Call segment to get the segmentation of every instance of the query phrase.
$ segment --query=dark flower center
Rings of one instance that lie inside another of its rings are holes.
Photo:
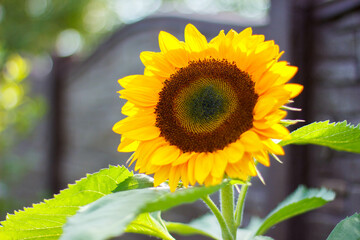
[[[252,128],[253,116],[253,110],[258,97],[254,90],[254,83],[246,72],[241,71],[234,63],[230,63],[225,60],[207,59],[190,62],[188,66],[180,69],[172,75],[165,81],[155,112],[157,116],[156,125],[160,130],[162,135],[171,145],[175,145],[184,152],[212,152],[222,149],[239,138],[242,133]]]
[[[226,110],[227,102],[225,98],[222,93],[217,90],[213,85],[209,85],[201,88],[191,96],[189,96],[187,103],[189,111],[189,116],[193,121],[198,122],[208,122],[212,121],[218,117],[222,114],[224,114]]]

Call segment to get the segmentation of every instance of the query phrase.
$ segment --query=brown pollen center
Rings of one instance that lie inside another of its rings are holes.
[[[239,139],[242,133],[252,128],[253,124],[253,110],[258,98],[254,88],[254,83],[249,75],[245,72],[238,69],[235,63],[230,63],[224,59],[220,60],[211,58],[197,61],[191,61],[188,66],[179,69],[164,82],[164,86],[159,95],[159,101],[155,109],[156,119],[156,125],[160,130],[161,134],[171,145],[175,145],[184,152],[212,152],[220,150]]]

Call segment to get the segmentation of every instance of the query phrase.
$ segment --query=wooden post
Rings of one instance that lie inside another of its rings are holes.
[[[313,33],[314,29],[313,10],[314,0],[294,0],[292,12],[293,13],[292,38],[292,48],[294,65],[298,66],[299,70],[296,76],[296,82],[301,83],[304,87],[304,91],[296,100],[297,106],[301,106],[302,110],[301,114],[297,114],[297,118],[304,119],[308,124],[311,119],[310,112],[312,100],[313,83],[312,79],[313,63],[313,40],[314,42]],[[290,177],[289,189],[292,193],[300,184],[308,185],[309,181],[308,171],[310,162],[309,159],[309,150],[308,146],[291,146],[291,164],[289,173]],[[287,239],[297,240],[301,240],[305,239],[306,233],[304,216],[299,216],[289,221],[288,235]],[[297,128],[301,126],[297,124]]]
[[[48,162],[48,175],[47,179],[51,193],[59,193],[61,186],[61,175],[62,165],[61,163],[63,155],[64,137],[64,119],[63,115],[64,97],[64,82],[66,78],[67,74],[69,68],[70,58],[53,57],[53,68],[50,81],[49,92],[49,124],[48,137],[49,141]]]

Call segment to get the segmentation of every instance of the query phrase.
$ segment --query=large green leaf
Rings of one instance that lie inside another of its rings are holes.
[[[80,207],[90,203],[110,193],[122,182],[133,174],[124,167],[116,166],[111,166],[107,169],[102,169],[97,173],[89,175],[85,178],[78,181],[67,189],[62,191],[52,199],[39,204],[35,204],[30,208],[26,208],[22,211],[19,211],[8,215],[6,220],[0,223],[4,226],[0,228],[0,239],[58,239],[62,233],[62,228],[66,221],[66,218],[75,214]]]
[[[325,146],[329,147],[336,150],[352,152],[356,153],[360,153],[360,125],[355,126],[349,124],[345,121],[337,123],[329,123],[329,121],[322,122],[316,122],[305,126],[298,129],[291,133],[291,139],[282,141],[279,144],[283,146],[291,144],[313,144]]]
[[[145,213],[141,214],[133,221],[126,227],[125,231],[128,232],[137,233],[141,234],[154,236],[161,239],[168,240],[175,240],[169,233],[162,219],[161,220],[160,212],[156,212],[154,213]]]
[[[172,193],[170,192],[168,187],[138,189],[126,191],[122,191],[110,194],[80,209],[78,213],[69,219],[64,228],[64,233],[61,239],[84,239],[88,240],[97,239],[105,239],[122,234],[125,230],[127,225],[141,213],[152,212],[169,209],[180,204],[193,202],[206,195],[211,194],[217,191],[227,183],[210,187],[193,187],[185,189],[180,189]]]
[[[341,239],[348,240],[359,240],[360,238],[360,214],[355,214],[343,220],[339,223],[336,226],[330,234],[327,239],[328,240],[337,240]]]
[[[299,186],[295,192],[290,195],[283,201],[272,211],[268,215],[259,225],[254,235],[262,235],[270,228],[276,224],[280,222],[295,216],[314,209],[318,208],[331,201],[335,198],[335,193],[332,191],[324,188],[318,189],[308,189],[303,186]]]

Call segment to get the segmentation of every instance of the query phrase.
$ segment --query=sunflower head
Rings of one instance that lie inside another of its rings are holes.
[[[145,66],[144,74],[127,76],[118,81],[124,89],[120,91],[120,97],[128,100],[121,110],[127,117],[114,125],[113,130],[122,135],[118,151],[134,153],[131,164],[135,162],[135,170],[148,174],[154,174],[155,187],[168,179],[170,188],[174,192],[180,179],[185,187],[197,184],[214,185],[220,183],[224,177],[245,180],[250,176],[257,175],[256,165],[257,161],[266,166],[270,165],[269,154],[284,155],[284,150],[272,140],[289,138],[289,131],[280,124],[286,113],[282,107],[302,91],[302,85],[286,83],[295,75],[297,68],[279,59],[283,52],[279,52],[279,47],[272,41],[264,41],[264,35],[253,35],[250,27],[239,33],[231,30],[226,34],[222,31],[209,42],[193,25],[188,24],[185,29],[185,41],[180,41],[168,32],[160,32],[159,37],[160,52],[142,52],[140,58]]]

